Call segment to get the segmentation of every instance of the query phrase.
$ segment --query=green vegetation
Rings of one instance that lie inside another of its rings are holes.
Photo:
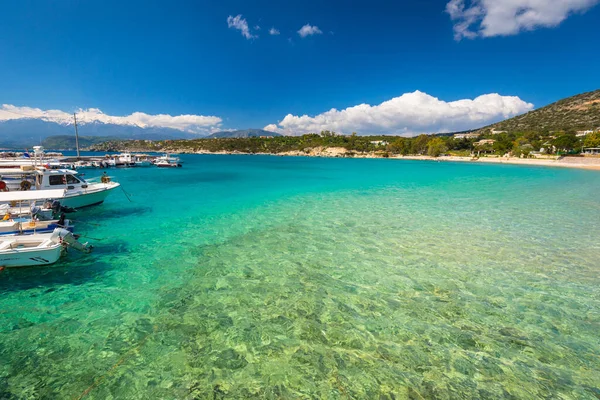
[[[296,137],[284,136],[269,138],[250,137],[246,138],[227,138],[155,141],[143,140],[132,140],[126,141],[114,140],[91,146],[88,150],[99,151],[121,151],[125,150],[148,151],[162,151],[195,152],[201,151],[214,152],[222,151],[231,152],[236,151],[246,153],[279,153],[296,151],[307,152],[315,148],[328,148],[335,147],[344,148],[350,152],[383,152],[387,151],[388,141],[396,139],[396,137],[382,136],[359,136],[355,134],[348,136],[339,135],[329,131],[324,131],[319,134],[309,134]]]
[[[393,155],[428,155],[434,157],[446,154],[463,156],[474,155],[503,155],[508,154],[518,157],[528,157],[534,152],[553,155],[578,153],[583,146],[590,147],[600,147],[600,133],[591,134],[586,137],[578,137],[573,133],[540,134],[535,132],[515,133],[483,134],[476,138],[458,139],[448,136],[420,135],[413,138],[382,136],[358,136],[354,134],[350,136],[337,135],[332,132],[324,131],[319,134],[309,134],[297,137],[251,138],[233,138],[153,141],[147,140],[132,140],[128,141],[114,140],[90,146],[88,150],[99,151],[120,151],[129,150],[134,151],[215,152],[268,153],[275,154],[293,152],[306,154],[327,148],[342,148],[346,150],[346,156],[352,156],[358,153],[373,153],[380,156]],[[485,139],[491,139],[488,143],[482,144],[476,143]]]
[[[585,137],[584,144],[585,147],[600,147],[600,132],[593,132],[595,133],[590,134]]]
[[[428,141],[428,155],[432,157],[438,157],[447,151],[446,142],[442,139],[438,137],[437,137]]]

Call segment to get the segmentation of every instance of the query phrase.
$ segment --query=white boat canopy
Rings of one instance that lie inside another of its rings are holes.
[[[65,197],[66,189],[52,189],[50,190],[40,190],[22,191],[4,192],[0,192],[0,202],[23,201],[37,200],[56,199],[60,199]]]

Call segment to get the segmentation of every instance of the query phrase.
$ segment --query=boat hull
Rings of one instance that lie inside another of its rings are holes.
[[[62,245],[57,244],[50,247],[41,249],[37,248],[31,248],[0,250],[0,266],[9,268],[36,266],[55,264],[59,259],[62,253]]]
[[[182,165],[178,163],[158,163],[155,165],[159,168],[177,168],[182,167]]]
[[[78,191],[76,192],[68,191],[65,197],[60,200],[61,205],[74,208],[82,208],[103,203],[107,196],[115,189],[120,186],[118,183],[112,183],[110,184],[104,185],[104,187],[88,191]]]

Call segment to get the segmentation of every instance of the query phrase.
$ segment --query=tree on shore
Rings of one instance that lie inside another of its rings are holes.
[[[447,149],[446,144],[444,140],[438,137],[437,137],[430,140],[427,145],[427,154],[432,157],[438,157],[447,151]]]
[[[584,144],[585,147],[600,147],[600,132],[595,132],[590,134],[589,134],[585,137]]]
[[[429,135],[423,134],[420,135],[416,137],[417,138],[412,139],[411,154],[423,155],[427,151],[427,147],[429,140]]]
[[[410,144],[408,139],[403,137],[399,137],[391,143],[388,147],[389,151],[396,154],[408,155],[410,152]]]
[[[571,151],[580,146],[580,141],[578,137],[577,138],[575,134],[570,133],[564,134],[559,136],[555,139],[552,140],[552,145],[556,147],[560,152],[561,150],[566,152]]]

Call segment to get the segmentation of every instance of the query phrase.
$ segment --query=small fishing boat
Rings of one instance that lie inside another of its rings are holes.
[[[112,160],[113,159],[115,164],[113,165],[116,167],[131,167],[135,166],[135,156],[128,152],[124,153],[112,156]]]
[[[52,232],[57,228],[63,228],[72,232],[74,228],[69,219],[56,219],[45,221],[24,217],[20,217],[13,219],[0,221],[0,236],[26,235],[40,233],[48,233]]]
[[[53,198],[58,199],[63,198],[65,190],[48,190],[46,191],[28,191],[6,192],[0,193],[0,201],[9,202],[13,204],[0,204],[0,236],[51,232],[56,228],[60,227],[72,231],[73,227],[70,220],[65,218],[65,212],[72,211],[61,206],[59,201],[55,200],[51,202],[46,200]],[[39,201],[43,201],[46,203],[40,207],[35,204]]]
[[[175,168],[182,167],[182,165],[178,163],[176,163],[165,161],[158,161],[160,162],[156,162],[155,165],[160,168]]]
[[[47,265],[56,263],[67,248],[72,248],[87,253],[91,252],[93,247],[87,243],[80,243],[71,232],[61,228],[57,228],[50,234],[38,234],[6,237],[0,238],[0,267],[6,267],[8,268]]]
[[[174,168],[181,167],[182,163],[179,157],[175,157],[169,154],[164,154],[166,155],[158,157],[154,160],[154,164],[158,167],[163,168]]]
[[[48,234],[36,234],[34,235],[8,237],[0,239],[0,267],[5,267],[10,268],[52,264],[57,262],[63,251],[62,243],[53,241]]]
[[[21,191],[4,192],[0,191],[0,219],[5,219],[29,216],[32,212],[32,207],[41,201],[42,205],[35,210],[35,216],[39,219],[48,220],[52,219],[53,215],[63,212],[71,212],[76,210],[61,206],[60,201],[64,198],[66,191],[63,189],[53,189],[51,190]]]

